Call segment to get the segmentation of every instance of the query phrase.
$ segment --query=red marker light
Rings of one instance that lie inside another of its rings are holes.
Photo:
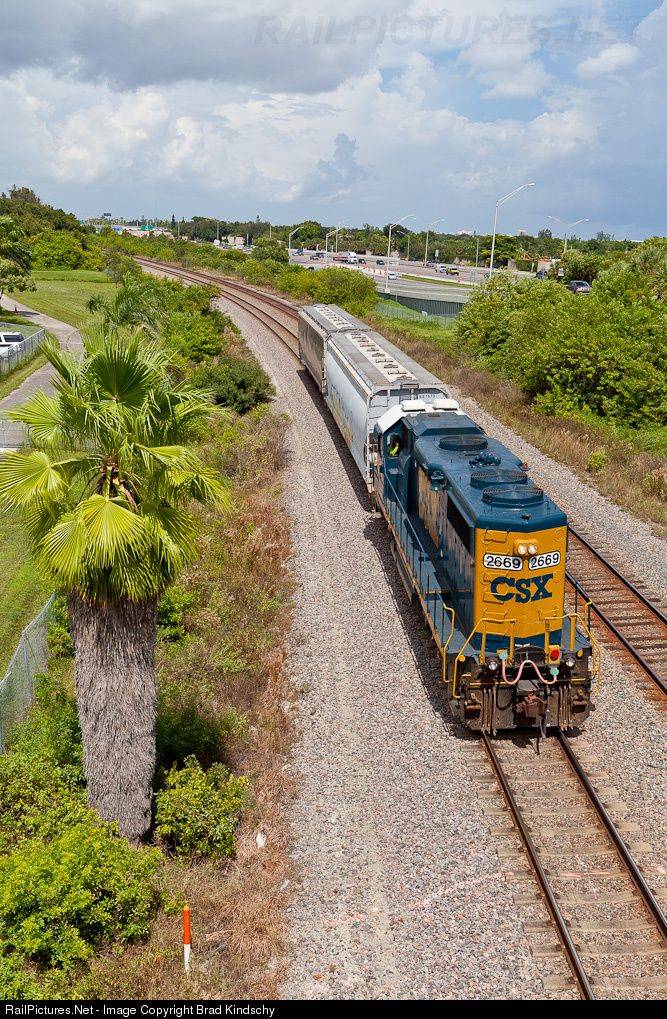
[[[557,661],[560,657],[560,650],[558,649],[552,649],[550,652],[550,657],[553,661]]]

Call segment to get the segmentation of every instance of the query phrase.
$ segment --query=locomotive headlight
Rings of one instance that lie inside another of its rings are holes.
[[[519,544],[517,547],[517,552],[519,556],[524,556],[528,554],[528,547],[524,544]]]
[[[576,661],[575,657],[571,655],[567,655],[564,659],[564,664],[568,669],[572,669],[575,667]]]
[[[536,555],[538,551],[537,545],[533,543],[532,543],[528,545],[528,551],[530,555]]]
[[[485,663],[485,667],[488,671],[493,672],[497,671],[499,667],[499,660],[496,658],[487,658]]]

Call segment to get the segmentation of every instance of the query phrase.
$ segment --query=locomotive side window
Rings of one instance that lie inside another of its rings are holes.
[[[399,433],[393,432],[387,437],[387,452],[390,457],[395,457],[399,454],[401,446],[401,438]]]
[[[463,515],[450,496],[447,501],[447,519],[462,542],[467,551],[471,552],[471,528]]]

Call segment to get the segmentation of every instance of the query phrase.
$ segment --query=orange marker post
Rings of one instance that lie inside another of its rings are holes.
[[[184,968],[186,973],[189,973],[190,967],[191,940],[190,921],[190,907],[186,904],[183,909],[183,946]]]

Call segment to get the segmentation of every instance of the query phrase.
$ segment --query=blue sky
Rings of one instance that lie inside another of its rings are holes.
[[[0,189],[15,183],[32,185],[44,199],[85,216],[107,211],[128,217],[209,214],[231,219],[259,216],[285,223],[312,217],[328,223],[384,223],[414,212],[416,230],[442,217],[444,229],[490,231],[496,199],[527,180],[537,184],[502,208],[499,228],[511,232],[553,225],[547,217],[591,220],[577,230],[586,235],[602,230],[633,238],[667,232],[667,213],[662,197],[666,158],[667,3],[594,0],[585,5],[564,0],[467,0],[466,5],[440,0],[338,0],[336,7],[327,0],[252,0],[244,6],[221,0],[117,0],[92,4],[88,0],[27,0],[3,13],[3,46],[0,55],[0,106],[5,142],[0,159]]]

